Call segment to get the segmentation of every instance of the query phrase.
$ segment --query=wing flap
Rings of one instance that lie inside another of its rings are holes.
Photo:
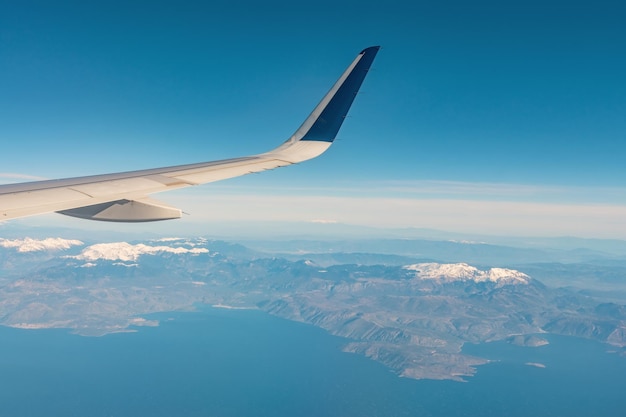
[[[72,185],[71,190],[77,191],[85,195],[89,198],[109,198],[118,195],[133,195],[138,194],[143,195],[154,192],[161,191],[167,186],[160,182],[152,180],[150,177],[137,177],[124,179],[98,182],[73,186]]]
[[[88,199],[89,197],[78,191],[67,188],[61,188],[59,189],[49,189],[39,190],[35,192],[23,192],[4,195],[0,195],[0,206],[5,218],[18,217],[16,216],[10,216],[8,213],[22,209],[50,206],[51,203],[64,205],[65,204],[71,204]]]

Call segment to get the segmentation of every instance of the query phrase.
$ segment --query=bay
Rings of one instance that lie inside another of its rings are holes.
[[[622,416],[626,406],[622,391],[626,383],[626,358],[609,352],[609,346],[590,341],[566,337],[549,336],[550,345],[536,348],[519,347],[500,342],[466,346],[465,352],[495,360],[478,368],[478,372],[465,383],[446,381],[418,381],[400,378],[381,365],[366,358],[340,351],[346,340],[331,336],[317,328],[272,317],[260,311],[203,308],[196,312],[162,313],[149,317],[160,321],[159,327],[140,327],[137,332],[112,334],[101,337],[84,337],[71,334],[64,330],[29,330],[0,328],[0,416],[274,416],[585,416],[589,415]]]

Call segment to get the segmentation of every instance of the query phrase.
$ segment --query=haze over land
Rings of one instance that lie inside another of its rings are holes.
[[[530,346],[542,346],[541,333],[572,335],[603,341],[621,349],[626,345],[626,286],[621,279],[626,260],[611,253],[588,249],[566,250],[527,248],[480,243],[405,239],[334,241],[249,241],[254,250],[239,244],[202,238],[164,238],[130,242],[85,242],[75,239],[50,238],[46,239],[0,239],[0,324],[23,328],[67,328],[76,333],[89,336],[137,330],[141,326],[159,325],[147,313],[193,309],[197,303],[233,308],[255,308],[286,319],[309,323],[345,339],[344,350],[368,356],[405,377],[460,380],[477,372],[475,367],[490,360],[461,353],[463,344],[500,340]],[[528,259],[544,259],[542,264]]]

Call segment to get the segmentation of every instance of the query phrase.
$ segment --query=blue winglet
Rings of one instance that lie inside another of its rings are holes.
[[[355,60],[355,64],[333,95],[322,111],[306,133],[300,140],[305,141],[316,141],[333,142],[365,78],[380,47],[378,46],[373,46],[362,50]]]

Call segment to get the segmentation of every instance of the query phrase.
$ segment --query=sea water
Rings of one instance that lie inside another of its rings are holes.
[[[331,336],[317,328],[272,317],[260,311],[202,308],[196,312],[163,313],[151,317],[160,320],[159,327],[140,327],[137,332],[112,334],[101,337],[84,337],[71,334],[64,330],[25,330],[0,327],[0,416],[99,416],[378,416],[623,416],[626,411],[626,357],[607,352],[611,347],[596,342],[566,337],[548,337],[550,345],[534,348],[514,346],[502,342],[466,346],[465,352],[495,360],[479,367],[476,375],[465,382],[414,380],[399,377],[380,364],[357,355],[342,352],[343,339]]]

